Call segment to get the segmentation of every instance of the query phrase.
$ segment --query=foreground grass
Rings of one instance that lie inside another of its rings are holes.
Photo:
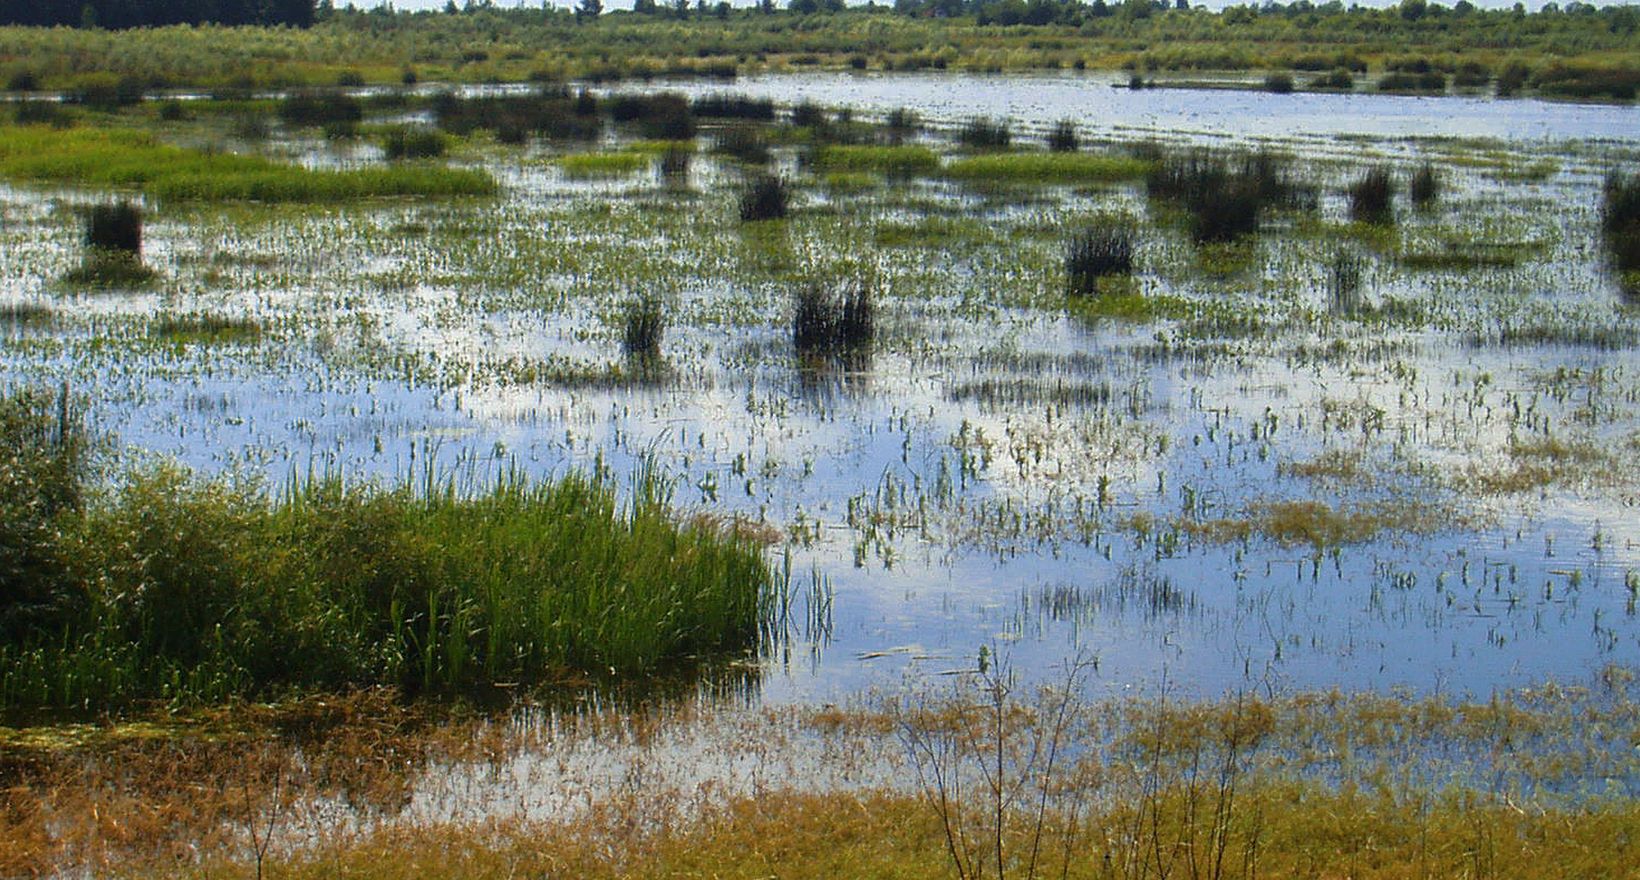
[[[1010,153],[967,157],[954,161],[945,168],[946,175],[959,180],[997,182],[1079,184],[1106,183],[1142,179],[1151,168],[1151,163],[1128,157],[1055,153]]]
[[[17,180],[83,185],[132,187],[161,200],[296,202],[345,202],[362,198],[396,196],[474,196],[494,194],[498,187],[487,172],[430,165],[398,165],[339,171],[312,170],[252,156],[191,150],[165,144],[148,134],[129,130],[56,129],[42,126],[0,127],[0,175]]]
[[[1614,667],[1592,689],[1546,686],[1476,701],[1328,693],[1186,702],[1123,699],[1086,704],[1058,689],[1027,695],[1006,677],[971,677],[950,689],[850,708],[741,711],[703,705],[595,710],[554,716],[551,723],[436,710],[377,691],[305,699],[273,707],[250,704],[123,724],[0,730],[0,781],[8,799],[0,813],[0,872],[8,876],[88,870],[100,876],[306,877],[964,877],[1631,877],[1640,854],[1640,805],[1633,799],[1635,706],[1626,689],[1633,673]],[[564,809],[528,815],[542,784],[563,786]],[[467,819],[430,819],[418,804],[433,803]],[[517,774],[541,759],[559,770]]]
[[[225,479],[205,480],[166,466],[124,475],[115,491],[90,481],[85,447],[64,404],[25,392],[0,407],[0,564],[8,575],[0,618],[0,706],[105,706],[149,698],[208,701],[284,690],[392,683],[413,690],[448,690],[565,678],[644,675],[703,655],[754,648],[771,575],[758,547],[706,521],[681,524],[672,517],[664,484],[652,475],[640,477],[624,502],[612,485],[571,474],[547,483],[503,472],[488,488],[463,489],[448,481],[387,488],[329,478],[294,480],[277,495]]]

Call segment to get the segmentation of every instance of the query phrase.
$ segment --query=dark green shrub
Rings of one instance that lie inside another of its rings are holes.
[[[128,202],[93,206],[87,213],[84,237],[85,245],[94,249],[123,252],[139,258],[142,248],[143,218],[141,209]]]
[[[86,608],[86,592],[69,571],[74,554],[63,536],[83,508],[90,465],[90,447],[85,430],[73,410],[66,385],[55,394],[36,389],[9,390],[0,396],[0,643],[17,644],[33,633],[56,639]]]
[[[1377,84],[1380,91],[1428,92],[1444,92],[1446,88],[1446,76],[1441,73],[1432,71],[1423,73],[1407,72],[1395,72],[1389,73],[1380,78]]]
[[[34,72],[27,70],[19,70],[12,73],[7,80],[6,89],[15,92],[31,92],[40,89],[40,80]]]
[[[788,215],[789,190],[784,178],[770,175],[757,178],[741,196],[739,203],[739,216],[742,221],[758,221],[782,219]]]
[[[981,117],[976,117],[967,121],[959,131],[958,142],[963,146],[973,149],[1005,149],[1011,144],[1011,131],[1008,124]]]
[[[758,99],[736,94],[710,94],[695,98],[691,103],[692,112],[698,117],[709,118],[724,118],[766,122],[773,121],[776,115],[775,102],[771,99]]]
[[[1355,82],[1350,70],[1339,68],[1310,80],[1309,87],[1316,90],[1330,90],[1349,91],[1354,89]]]
[[[1054,152],[1076,152],[1079,147],[1079,140],[1074,122],[1067,119],[1058,121],[1049,133],[1047,141],[1050,150]]]
[[[1387,168],[1376,167],[1369,170],[1349,187],[1348,194],[1351,218],[1357,222],[1385,225],[1395,222],[1392,201],[1395,188],[1393,177]]]
[[[443,134],[435,130],[412,126],[404,126],[391,129],[383,136],[382,145],[385,156],[390,160],[435,158],[444,156],[448,149],[448,141]]]
[[[1294,90],[1294,80],[1290,74],[1283,72],[1277,72],[1267,75],[1264,81],[1264,90],[1276,94],[1288,94]]]
[[[279,116],[288,125],[308,127],[321,127],[329,124],[350,122],[355,124],[363,120],[363,105],[357,98],[338,92],[309,92],[298,92],[287,97],[280,103]]]
[[[1441,188],[1441,179],[1432,163],[1425,161],[1411,175],[1408,186],[1409,197],[1415,206],[1426,207],[1434,202],[1439,196]]]
[[[875,306],[870,285],[859,283],[838,293],[817,283],[810,283],[797,289],[794,298],[792,333],[794,347],[800,355],[823,355],[861,349],[870,345],[875,337]]]
[[[1136,236],[1130,227],[1107,225],[1085,229],[1073,237],[1067,249],[1065,261],[1068,294],[1072,296],[1089,296],[1096,293],[1099,278],[1109,275],[1126,275],[1132,272]]]

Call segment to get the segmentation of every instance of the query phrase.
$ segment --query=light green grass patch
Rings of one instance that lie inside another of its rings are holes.
[[[826,146],[815,151],[814,167],[821,172],[863,172],[903,176],[931,174],[939,168],[939,157],[929,148],[914,146]]]
[[[653,156],[647,152],[613,152],[574,154],[558,158],[556,162],[568,176],[580,178],[599,177],[616,177],[628,175],[647,169],[653,160]]]
[[[1003,154],[974,156],[956,160],[945,167],[947,177],[965,181],[1082,184],[1115,182],[1142,178],[1151,166],[1149,162],[1129,157],[1078,153],[1009,153]]]
[[[155,198],[194,201],[334,202],[373,197],[408,196],[478,196],[496,193],[497,183],[487,172],[430,165],[400,165],[337,171],[311,169],[279,163],[261,157],[181,148],[160,142],[151,135],[131,130],[59,130],[35,126],[0,130],[0,177],[91,186],[134,187]]]

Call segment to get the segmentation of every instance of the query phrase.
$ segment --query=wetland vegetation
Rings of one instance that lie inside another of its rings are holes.
[[[1254,68],[1300,71],[1447,76],[1445,88],[1553,92],[1541,51],[1574,41],[1567,63],[1622,68],[1622,16],[1584,9],[1522,16],[1515,50],[1459,60],[1454,41],[1517,19],[1483,10],[1128,12],[1015,27],[983,5],[950,22],[868,11],[582,18],[497,8],[425,15],[326,11],[311,31],[224,31],[224,59],[256,43],[267,63],[217,67],[178,59],[170,83],[212,91],[150,102],[127,53],[97,72],[50,51],[18,83],[84,93],[20,103],[0,127],[0,876],[790,875],[1188,877],[1616,874],[1637,859],[1634,669],[1640,662],[1640,373],[1639,149],[1624,107],[1507,101],[1534,137],[1463,132],[1502,101],[1448,98],[1435,133],[1392,137],[1364,128],[1413,106],[1362,77],[1359,95],[1172,89],[1170,98],[1286,125],[1204,132],[1154,118],[1118,75],[900,74],[934,39],[983,71],[1047,64],[1191,70],[1205,43],[1139,44],[1188,25],[1213,40],[1260,34]],[[127,45],[168,58],[193,32],[3,31],[0,45]],[[1338,19],[1384,25],[1312,60],[1271,48]],[[713,71],[841,67],[850,72],[651,84],[617,77]],[[578,29],[557,64],[523,47],[555,29]],[[863,32],[905,42],[847,53],[817,43]],[[985,103],[1019,83],[1048,97],[1028,111]],[[862,90],[847,106],[825,99],[829,81]],[[745,33],[784,42],[738,57]]]

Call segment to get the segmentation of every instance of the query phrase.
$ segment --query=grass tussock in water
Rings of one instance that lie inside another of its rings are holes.
[[[1067,279],[1067,294],[1073,297],[1086,297],[1097,293],[1099,278],[1112,275],[1126,275],[1132,273],[1136,236],[1131,225],[1107,224],[1082,230],[1073,237],[1067,249],[1065,264]]]
[[[739,202],[739,216],[742,221],[749,222],[784,219],[788,215],[790,195],[789,186],[783,178],[766,174],[754,180],[741,195]]]
[[[703,655],[754,648],[771,575],[759,548],[702,520],[682,524],[672,516],[665,481],[646,470],[623,497],[612,485],[572,474],[547,483],[503,473],[487,488],[462,488],[447,480],[390,488],[319,477],[293,480],[277,494],[226,479],[206,480],[166,466],[129,473],[113,489],[91,480],[86,439],[64,398],[20,391],[1,403],[0,567],[8,577],[0,620],[7,637],[0,649],[0,705],[102,706],[144,699],[212,700],[298,688],[340,688],[377,683],[440,691],[569,676],[643,675]]]
[[[164,144],[149,135],[131,130],[57,129],[27,127],[0,130],[0,175],[20,180],[86,185],[135,187],[154,198],[202,201],[343,202],[362,198],[393,196],[471,196],[495,194],[496,180],[484,171],[431,166],[371,167],[341,171],[323,171],[282,164],[261,157],[187,149]]]
[[[908,176],[930,174],[939,169],[939,158],[931,149],[918,146],[833,145],[820,147],[814,152],[813,165],[815,170],[824,173],[866,172],[892,176]]]
[[[1150,169],[1150,163],[1131,157],[1064,152],[1016,153],[975,156],[954,160],[945,169],[945,175],[959,180],[1000,182],[1075,184],[1096,184],[1142,179]]]
[[[794,348],[802,355],[823,355],[862,349],[874,342],[876,332],[875,299],[869,283],[860,282],[838,291],[817,283],[808,284],[798,288],[794,298],[792,336]]]
[[[588,153],[563,156],[555,161],[567,176],[579,178],[616,177],[632,174],[649,168],[653,156],[644,152],[622,151],[624,152]]]
[[[1396,187],[1390,171],[1383,167],[1376,167],[1369,170],[1351,184],[1347,192],[1351,219],[1357,222],[1375,225],[1390,225],[1394,223],[1393,197]]]

